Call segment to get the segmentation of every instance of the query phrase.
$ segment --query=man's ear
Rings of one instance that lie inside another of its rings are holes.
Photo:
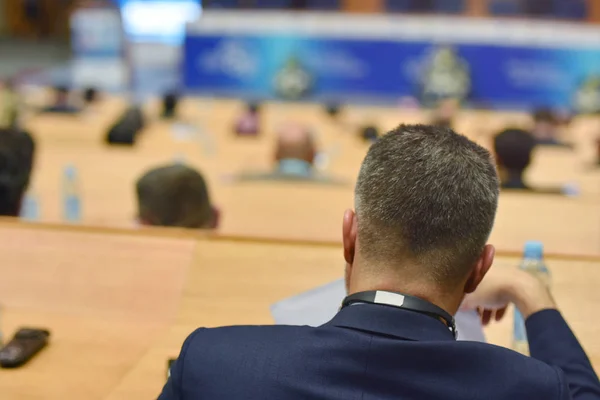
[[[465,285],[464,290],[465,293],[470,293],[474,292],[485,276],[491,267],[492,266],[495,253],[495,249],[493,245],[487,243],[484,248],[480,256],[476,262],[474,267]]]
[[[356,247],[357,231],[357,220],[356,215],[353,210],[349,209],[345,211],[343,219],[343,237],[344,257],[346,262],[351,266],[354,261],[355,251]]]

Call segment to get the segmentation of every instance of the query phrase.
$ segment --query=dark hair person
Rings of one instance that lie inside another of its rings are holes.
[[[202,175],[196,170],[184,165],[175,164],[152,169],[143,175],[137,182],[138,216],[140,222],[145,225],[164,226],[190,228],[216,228],[218,221],[218,212],[211,204],[206,183]]]
[[[33,167],[35,145],[31,135],[23,131],[8,129],[0,129],[0,215],[5,216],[19,216],[24,195],[29,185],[31,175]]]
[[[533,156],[533,152],[536,146],[536,139],[527,131],[515,128],[510,128],[501,132],[494,137],[493,146],[501,181],[502,188],[511,189],[531,189],[524,181],[524,176],[525,172],[531,163]]]

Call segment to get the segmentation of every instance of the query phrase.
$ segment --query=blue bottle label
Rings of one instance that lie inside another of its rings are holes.
[[[67,196],[65,200],[65,218],[67,221],[74,222],[79,221],[81,216],[81,206],[79,197],[75,196]]]
[[[525,327],[525,323],[522,315],[519,310],[515,309],[514,320],[513,334],[514,340],[518,342],[521,341],[527,341],[527,336]]]

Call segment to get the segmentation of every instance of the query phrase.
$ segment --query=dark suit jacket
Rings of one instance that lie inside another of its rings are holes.
[[[365,304],[343,308],[329,323],[317,328],[289,326],[244,326],[197,330],[185,341],[180,356],[171,370],[172,374],[158,399],[163,400],[237,399],[260,400],[322,399],[341,400],[410,399],[419,400],[438,399],[533,400],[600,399],[600,384],[583,350],[557,310],[545,310],[533,315],[526,322],[532,359],[507,349],[479,342],[457,342],[443,323],[426,315],[387,306]]]

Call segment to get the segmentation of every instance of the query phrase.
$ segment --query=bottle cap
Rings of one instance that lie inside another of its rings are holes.
[[[524,252],[524,258],[537,259],[543,259],[543,243],[539,241],[529,241],[525,243]]]

